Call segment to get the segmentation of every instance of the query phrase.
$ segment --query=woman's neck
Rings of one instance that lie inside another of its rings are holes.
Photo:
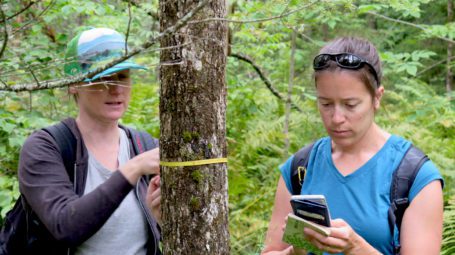
[[[368,130],[357,142],[348,146],[343,146],[335,144],[332,140],[332,153],[351,154],[370,153],[374,154],[381,149],[386,142],[390,136],[390,134],[382,129],[373,122],[371,126]]]
[[[100,145],[112,143],[118,143],[119,140],[118,123],[117,121],[104,122],[100,121],[94,121],[91,119],[80,115],[76,118],[76,122],[79,129],[86,145]]]
[[[358,169],[374,156],[384,145],[390,136],[390,134],[381,129],[375,124],[373,123],[369,130],[361,137],[359,141],[351,145],[347,146],[343,146],[335,144],[332,139],[332,157],[334,164],[339,172],[344,176],[352,173]]]

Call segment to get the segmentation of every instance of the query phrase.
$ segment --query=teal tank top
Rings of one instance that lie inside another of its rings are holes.
[[[360,235],[369,243],[384,254],[393,254],[393,239],[398,240],[397,230],[392,238],[389,228],[387,212],[390,205],[390,188],[393,172],[398,166],[411,143],[400,137],[392,135],[385,144],[369,161],[349,175],[343,176],[336,168],[333,162],[331,152],[331,140],[328,136],[317,141],[311,151],[306,175],[301,194],[322,194],[326,197],[332,219],[340,218],[344,220]],[[431,161],[427,161],[420,169],[411,188],[409,198],[411,202],[421,189],[434,180],[440,180],[443,186],[443,180],[437,168]],[[291,163],[294,156],[291,157],[279,167],[288,190],[291,191]]]

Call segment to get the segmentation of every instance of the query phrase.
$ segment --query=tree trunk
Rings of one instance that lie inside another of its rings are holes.
[[[449,42],[447,48],[447,63],[446,84],[446,90],[448,94],[450,100],[453,84],[453,78],[454,74],[451,67],[451,64],[453,52],[453,43]],[[453,20],[453,0],[448,0],[447,3],[448,23],[452,22]]]
[[[292,93],[294,83],[295,70],[294,65],[295,67],[295,59],[296,41],[295,43],[296,37],[296,32],[294,28],[293,27],[291,34],[291,49],[289,69],[289,73],[288,90],[286,104],[285,118],[284,129],[283,131],[285,139],[284,158],[287,159],[289,151],[290,144],[289,137],[289,126],[291,115]]]
[[[218,158],[226,158],[225,122],[226,100],[225,70],[226,60],[227,23],[222,21],[207,21],[187,25],[171,36],[164,37],[161,41],[161,47],[176,47],[161,51],[160,85],[160,161],[171,162],[182,162]],[[227,175],[227,165],[222,163],[203,165],[170,167],[161,165],[162,218],[163,254],[229,254]],[[197,5],[197,0],[162,0],[160,4],[160,27],[161,31],[173,25],[183,16]],[[210,18],[225,18],[226,9],[224,0],[212,0],[194,16],[193,20],[200,20]]]

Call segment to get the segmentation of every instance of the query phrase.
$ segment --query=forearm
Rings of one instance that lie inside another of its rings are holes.
[[[274,249],[271,247],[266,247],[261,253],[261,255],[303,255],[307,253],[295,253],[293,247],[291,246],[286,247],[288,248],[280,248]]]
[[[118,171],[112,175],[111,178],[91,192],[81,197],[71,193],[67,190],[51,188],[38,188],[30,189],[23,194],[29,203],[32,209],[50,232],[56,239],[64,242],[72,246],[77,245],[83,242],[99,230],[117,208],[127,194],[131,191],[132,187]]]
[[[349,255],[361,255],[365,254],[374,255],[378,255],[383,254],[377,250],[364,239],[360,236],[357,234],[355,234],[356,236],[353,240],[350,246],[351,247],[347,249],[344,254]]]

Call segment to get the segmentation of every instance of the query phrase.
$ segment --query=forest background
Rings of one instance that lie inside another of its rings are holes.
[[[454,55],[455,25],[453,15],[453,0],[329,1],[306,1],[286,0],[258,1],[228,0],[229,44],[228,66],[226,72],[228,90],[227,127],[229,181],[229,222],[232,254],[258,254],[261,250],[271,213],[276,185],[279,175],[278,167],[286,158],[308,142],[326,135],[317,111],[311,63],[319,48],[331,39],[340,36],[358,36],[367,38],[378,47],[383,64],[385,95],[376,119],[381,126],[390,132],[407,138],[427,153],[439,168],[445,179],[444,199],[445,203],[443,254],[455,254],[455,105],[453,87],[455,59]],[[128,35],[128,42],[133,49],[159,33],[159,12],[157,0],[100,0],[94,1],[62,0],[0,1],[0,223],[19,195],[16,172],[20,148],[27,136],[36,129],[52,124],[65,117],[75,115],[75,104],[63,88],[18,92],[7,91],[20,84],[36,85],[43,81],[62,81],[68,78],[63,75],[64,50],[68,40],[88,26],[113,28]],[[148,67],[148,71],[134,73],[134,88],[130,108],[121,122],[149,132],[159,138],[159,44],[136,55],[135,60]],[[211,38],[194,38],[194,40],[211,40]]]

